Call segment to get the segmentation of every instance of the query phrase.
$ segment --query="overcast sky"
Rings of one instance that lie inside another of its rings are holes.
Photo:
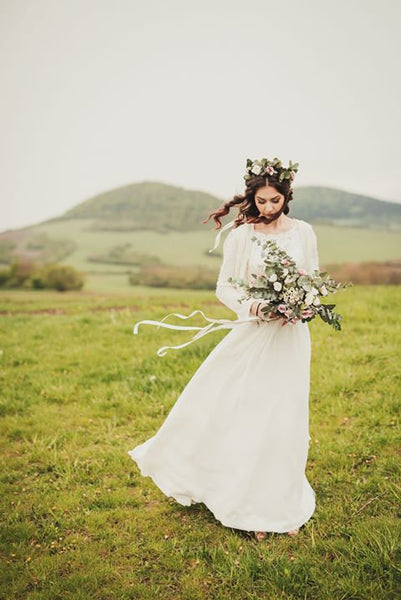
[[[252,0],[155,0],[0,0],[1,135],[0,230],[24,226],[58,215],[94,194],[131,183],[150,180],[211,192],[225,200],[242,191],[246,158],[280,157],[286,165],[290,159],[300,164],[294,185],[325,185],[401,202],[400,166],[401,102],[399,29],[401,4],[398,0]]]

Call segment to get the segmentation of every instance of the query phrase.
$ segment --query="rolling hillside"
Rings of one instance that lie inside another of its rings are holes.
[[[52,221],[76,219],[90,219],[92,223],[91,228],[106,230],[132,230],[175,231],[204,230],[204,226],[201,222],[210,211],[220,206],[230,198],[221,199],[197,190],[188,190],[174,186],[156,182],[144,182],[126,186],[89,198]],[[292,216],[312,222],[358,227],[381,228],[392,230],[401,230],[401,204],[388,202],[327,187],[307,186],[294,189],[294,199],[290,205]]]
[[[221,246],[210,255],[207,250],[212,247],[216,233],[213,219],[206,224],[201,223],[210,211],[223,204],[223,200],[204,193],[154,182],[144,182],[117,189],[86,200],[60,216],[29,227],[0,233],[0,262],[7,265],[15,256],[41,262],[57,261],[72,265],[89,274],[89,283],[96,280],[96,288],[113,289],[117,279],[119,289],[128,287],[126,273],[144,263],[161,263],[187,266],[198,265],[218,270],[221,260]],[[401,205],[355,195],[328,188],[296,188],[289,216],[303,219],[313,224],[318,237],[321,264],[340,264],[344,262],[381,261],[400,258],[401,238]],[[234,217],[236,212],[224,217],[223,224]]]

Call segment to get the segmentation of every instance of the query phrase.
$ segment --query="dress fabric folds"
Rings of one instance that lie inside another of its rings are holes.
[[[137,464],[142,475],[149,476],[165,495],[184,505],[202,502],[224,526],[249,531],[264,531],[282,533],[298,528],[309,520],[315,509],[315,494],[305,474],[309,444],[309,400],[311,343],[308,323],[282,324],[283,320],[265,322],[253,319],[235,326],[212,350],[188,382],[156,435],[127,452]],[[216,296],[241,319],[247,319],[252,300],[239,304],[243,292],[226,283],[229,276],[247,279],[262,269],[261,249],[251,238],[274,240],[293,257],[299,267],[311,273],[318,265],[316,237],[310,224],[293,218],[292,228],[280,233],[255,231],[253,224],[246,223],[231,231],[225,239],[223,260],[216,286]]]

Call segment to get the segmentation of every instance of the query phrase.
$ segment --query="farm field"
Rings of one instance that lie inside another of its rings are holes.
[[[399,435],[400,353],[399,286],[355,286],[332,297],[343,319],[340,333],[317,320],[310,323],[312,346],[310,410],[310,447],[306,474],[316,493],[316,512],[295,537],[272,533],[260,544],[245,532],[223,527],[203,504],[185,507],[164,496],[149,478],[144,478],[127,452],[156,432],[189,379],[226,332],[218,331],[179,351],[171,350],[162,359],[155,354],[160,346],[184,343],[192,334],[143,325],[134,337],[133,324],[142,319],[159,319],[171,312],[189,313],[200,308],[210,317],[235,319],[235,315],[220,303],[212,292],[131,288],[130,293],[0,291],[1,483],[1,568],[0,598],[39,600],[135,600],[266,600],[395,600],[400,597],[400,439]],[[204,325],[203,319],[195,317],[190,323]]]

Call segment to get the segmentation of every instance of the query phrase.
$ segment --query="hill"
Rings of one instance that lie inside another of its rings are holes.
[[[202,222],[211,211],[221,206],[228,198],[224,200],[198,190],[191,190],[158,182],[141,182],[118,188],[95,196],[86,200],[69,210],[61,216],[49,221],[55,221],[75,219],[86,219],[92,221],[90,228],[95,230],[122,231],[148,230],[159,231],[174,231],[205,230]],[[314,186],[294,187],[294,199],[290,206],[291,216],[312,222],[355,227],[396,230],[401,230],[401,204],[389,202],[328,187]]]

